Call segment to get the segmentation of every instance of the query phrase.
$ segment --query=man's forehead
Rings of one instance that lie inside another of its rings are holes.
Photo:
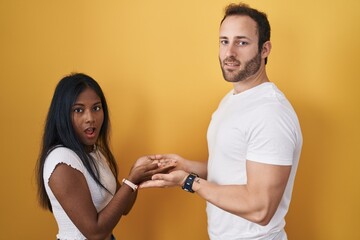
[[[241,15],[233,15],[225,18],[220,27],[220,37],[229,37],[231,36],[232,38],[237,37],[237,38],[244,37],[253,37],[258,35],[257,26],[256,22],[251,18],[247,16]]]

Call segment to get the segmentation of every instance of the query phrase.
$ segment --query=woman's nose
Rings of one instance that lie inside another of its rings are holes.
[[[93,120],[95,119],[92,112],[93,111],[87,110],[85,112],[85,121],[90,123],[95,121]]]

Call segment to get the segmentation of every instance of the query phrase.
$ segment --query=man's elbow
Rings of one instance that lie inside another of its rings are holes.
[[[250,221],[260,225],[263,226],[265,226],[269,224],[274,214],[274,211],[270,211],[270,209],[266,208],[264,208],[260,210],[255,212],[254,213],[251,218]]]
[[[256,223],[262,226],[265,226],[269,224],[271,220],[271,217],[265,217],[257,219],[255,223]]]

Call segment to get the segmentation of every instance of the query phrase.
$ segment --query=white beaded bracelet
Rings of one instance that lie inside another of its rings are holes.
[[[122,181],[122,183],[124,183],[130,187],[135,192],[137,190],[138,186],[130,181],[124,178]]]

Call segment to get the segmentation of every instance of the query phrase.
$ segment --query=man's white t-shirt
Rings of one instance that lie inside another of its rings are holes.
[[[232,89],[222,100],[217,110],[213,113],[207,134],[209,155],[208,164],[208,181],[222,185],[238,184],[243,185],[247,183],[246,168],[246,161],[255,161],[260,163],[276,165],[291,165],[292,167],[289,179],[285,191],[275,215],[267,226],[262,226],[225,211],[207,202],[208,228],[209,235],[212,240],[259,239],[270,239],[279,232],[283,231],[285,224],[284,218],[288,210],[302,145],[302,134],[296,113],[282,92],[272,83],[266,82],[234,96]]]

